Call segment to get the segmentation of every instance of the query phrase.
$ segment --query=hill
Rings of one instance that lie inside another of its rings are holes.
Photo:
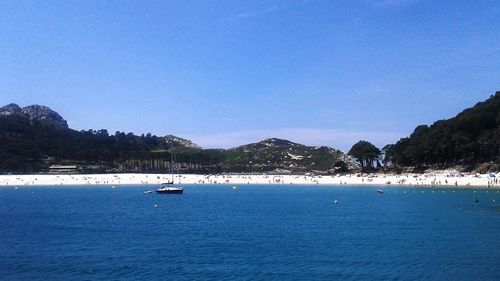
[[[35,105],[22,108],[13,103],[0,108],[0,173],[30,173],[47,171],[50,165],[70,164],[79,166],[81,172],[170,172],[170,148],[172,144],[175,149],[175,156],[178,164],[176,168],[183,172],[207,173],[236,172],[302,173],[307,172],[327,173],[342,172],[357,168],[356,164],[340,151],[327,147],[310,147],[284,140],[271,139],[226,150],[222,149],[203,149],[189,140],[170,135],[159,137],[149,134],[139,136],[118,131],[111,136],[106,129],[79,131],[68,128],[67,122],[56,112],[45,106]]]
[[[354,170],[359,168],[357,164],[340,151],[329,147],[314,147],[296,143],[286,140],[274,138],[270,138],[260,142],[244,145],[225,151],[225,165],[230,166],[237,170],[241,170],[262,172],[277,171],[285,173],[294,172],[316,172],[321,173],[327,171],[332,173],[337,172],[345,172],[348,170]]]
[[[409,137],[401,139],[395,144],[386,146],[385,150],[387,159],[397,167],[406,166],[412,166],[419,169],[432,168],[443,168],[460,165],[470,170],[482,165],[486,170],[490,169],[499,170],[500,164],[500,92],[497,92],[487,100],[467,109],[450,119],[437,121],[430,126],[424,125],[417,126],[414,131]]]

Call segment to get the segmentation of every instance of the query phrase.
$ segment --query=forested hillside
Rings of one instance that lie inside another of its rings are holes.
[[[299,173],[313,172],[326,174],[357,171],[361,168],[366,171],[377,171],[383,162],[397,169],[412,167],[417,169],[440,168],[459,166],[472,169],[481,166],[488,170],[500,170],[500,91],[487,100],[467,109],[450,119],[437,121],[430,126],[419,125],[410,136],[386,147],[381,151],[367,141],[361,141],[355,144],[349,153],[353,158],[346,156],[343,152],[329,147],[313,147],[274,138],[230,149],[203,149],[189,140],[170,135],[160,137],[149,134],[138,136],[131,133],[117,132],[110,134],[105,129],[97,130],[77,131],[69,128],[66,121],[56,112],[47,107],[36,105],[21,108],[13,103],[0,108],[0,173],[23,173],[46,172],[51,164],[69,164],[78,166],[80,172],[169,172],[171,168],[171,146],[175,147],[176,169],[182,172],[209,173],[230,172]],[[358,163],[353,162],[352,158],[358,159]]]
[[[97,130],[78,131],[68,128],[67,123],[61,116],[47,107],[37,105],[21,108],[14,103],[0,108],[0,173],[23,173],[46,172],[50,165],[77,165],[80,172],[171,172],[171,157],[170,148],[174,147],[176,168],[180,172],[212,173],[225,172],[277,172],[286,173],[297,172],[301,173],[313,171],[320,173],[342,172],[358,167],[340,151],[327,147],[310,147],[284,140],[272,139],[258,143],[227,150],[221,149],[203,149],[189,140],[170,135],[160,137],[149,134],[138,136],[131,133],[117,132],[111,135],[105,129]]]
[[[401,139],[396,143],[385,147],[386,156],[396,167],[411,166],[422,168],[435,167],[448,167],[458,165],[466,167],[476,167],[482,164],[490,165],[489,169],[497,169],[500,164],[500,92],[497,92],[486,101],[477,103],[474,107],[467,109],[450,119],[437,121],[430,126],[424,125],[418,126],[409,137]]]

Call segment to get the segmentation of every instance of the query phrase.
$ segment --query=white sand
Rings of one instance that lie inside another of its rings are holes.
[[[333,185],[347,184],[362,185],[384,185],[388,186],[400,185],[416,187],[481,187],[500,188],[500,173],[494,174],[477,174],[473,175],[461,174],[454,171],[441,171],[436,173],[393,175],[385,175],[377,174],[369,175],[355,174],[336,176],[273,175],[205,175],[185,174],[175,175],[175,184],[229,184],[233,185],[252,184],[310,184]],[[0,186],[8,187],[62,185],[125,185],[148,184],[157,184],[171,180],[171,174],[79,174],[77,175],[0,175]]]

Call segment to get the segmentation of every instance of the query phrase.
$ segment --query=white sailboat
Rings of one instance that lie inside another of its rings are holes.
[[[174,186],[174,160],[173,147],[171,144],[170,148],[171,158],[171,182],[165,183],[161,183],[159,188],[156,189],[156,193],[163,194],[183,194],[183,188]]]

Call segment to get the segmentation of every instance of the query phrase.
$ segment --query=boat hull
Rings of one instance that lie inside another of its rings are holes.
[[[163,194],[183,194],[183,190],[182,189],[174,190],[164,190],[158,189],[157,188],[156,193]]]

